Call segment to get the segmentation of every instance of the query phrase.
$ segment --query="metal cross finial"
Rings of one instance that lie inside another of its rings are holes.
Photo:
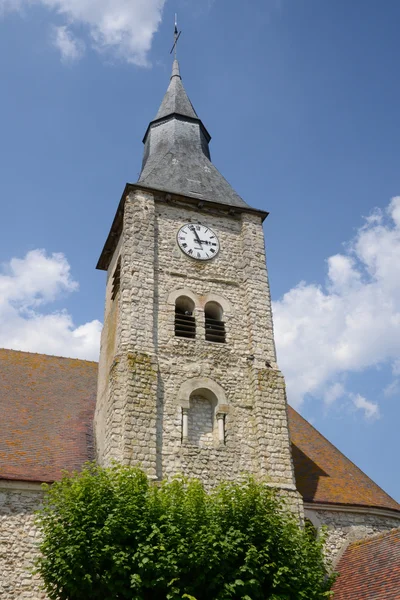
[[[180,31],[178,34],[177,16],[175,13],[175,19],[174,38],[174,43],[172,48],[170,52],[171,55],[173,51],[174,53],[174,57],[176,61],[177,55],[177,43],[180,36],[182,32]]]

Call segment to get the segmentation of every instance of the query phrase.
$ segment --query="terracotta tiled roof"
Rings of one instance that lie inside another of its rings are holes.
[[[364,507],[376,507],[400,511],[400,505],[388,495],[312,426],[293,409],[289,406],[289,426],[297,487],[306,502],[348,505],[354,505]]]
[[[58,479],[63,469],[72,470],[80,468],[84,462],[92,457],[92,422],[95,403],[97,380],[97,363],[9,350],[0,350],[0,478],[47,482]]]
[[[384,534],[349,545],[338,564],[337,569],[339,576],[333,587],[335,600],[400,600],[400,530],[396,529]]]
[[[84,462],[93,458],[92,429],[97,383],[97,363],[37,354],[0,349],[0,478],[48,482],[59,478],[62,470],[78,470]],[[293,448],[293,456],[297,486],[305,501],[310,502],[377,507],[400,511],[400,506],[374,483],[295,411],[289,407],[289,425]]]

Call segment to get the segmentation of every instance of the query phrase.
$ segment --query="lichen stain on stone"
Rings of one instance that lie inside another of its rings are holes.
[[[109,374],[111,379],[112,378],[115,376],[115,373],[120,362],[120,358],[119,357],[115,357],[111,365]]]
[[[207,266],[205,263],[194,262],[194,265],[195,271],[200,272],[204,272]]]
[[[127,363],[129,368],[132,373],[141,373],[146,372],[150,377],[153,381],[157,376],[158,370],[153,366],[151,356],[145,353],[129,353],[127,356]]]
[[[278,389],[284,389],[285,387],[283,379],[279,373],[273,370],[269,369],[263,369],[258,371],[257,375],[258,383],[258,390],[263,391],[269,390],[270,391],[274,391]]]

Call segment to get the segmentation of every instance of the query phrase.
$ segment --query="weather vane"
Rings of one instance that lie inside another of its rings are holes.
[[[175,60],[177,57],[177,43],[182,32],[181,30],[178,34],[177,15],[176,13],[175,16],[175,20],[174,39],[174,43],[172,48],[170,52],[171,55],[173,51]]]

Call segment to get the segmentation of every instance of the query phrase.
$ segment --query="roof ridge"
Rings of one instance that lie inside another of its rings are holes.
[[[49,354],[45,353],[28,351],[11,348],[4,348],[0,347],[0,352],[4,351],[7,352],[13,352],[21,354],[36,356],[40,356],[48,358],[55,358],[60,359],[71,360],[88,363],[99,364],[99,361],[94,361],[86,359],[75,357],[66,356]]]
[[[360,540],[356,540],[350,543],[349,547],[357,547],[368,545],[380,541],[380,539],[396,535],[400,535],[400,527],[398,528],[394,528],[390,530],[383,532],[379,532],[372,535],[366,538]]]
[[[164,159],[169,154],[174,155],[174,154],[171,149],[172,148],[168,148],[165,152],[165,153],[160,156],[160,161]],[[146,176],[145,178],[149,177],[158,167],[158,163],[157,163],[150,169],[149,170],[147,174],[146,172]]]

